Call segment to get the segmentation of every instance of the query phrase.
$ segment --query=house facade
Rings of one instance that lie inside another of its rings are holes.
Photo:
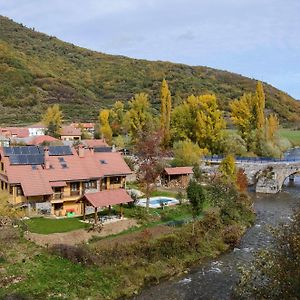
[[[93,148],[85,148],[81,146],[76,150],[67,146],[38,147],[36,146],[24,146],[22,147],[4,147],[0,148],[0,189],[8,191],[10,195],[10,201],[13,205],[28,207],[29,210],[36,210],[37,212],[50,214],[58,216],[64,216],[71,212],[76,215],[81,215],[83,212],[82,202],[77,201],[82,197],[88,193],[93,193],[108,190],[118,189],[126,187],[126,178],[131,172],[120,153],[108,152],[95,152]]]

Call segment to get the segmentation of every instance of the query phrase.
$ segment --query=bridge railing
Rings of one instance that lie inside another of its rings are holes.
[[[235,157],[235,160],[238,162],[251,162],[255,163],[282,162],[300,162],[300,158],[299,157],[281,158],[282,159],[278,158],[260,157]],[[213,155],[211,156],[206,156],[202,159],[205,161],[208,161],[217,162],[221,161],[226,157],[222,155]]]

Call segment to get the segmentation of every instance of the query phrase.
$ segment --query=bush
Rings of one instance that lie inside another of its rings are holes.
[[[82,246],[74,246],[62,244],[57,244],[48,249],[52,255],[53,254],[60,256],[73,262],[73,263],[77,263],[85,265],[91,265],[95,263],[94,259],[90,251],[89,251]]]
[[[223,231],[223,241],[231,247],[233,247],[237,245],[239,243],[241,235],[241,230],[239,226],[235,225],[228,225],[230,226],[226,226]]]

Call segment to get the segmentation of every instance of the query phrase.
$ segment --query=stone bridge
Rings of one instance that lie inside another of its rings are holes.
[[[284,181],[288,178],[293,181],[295,175],[300,174],[300,159],[296,160],[283,159],[281,160],[277,159],[257,158],[241,158],[236,160],[237,167],[243,169],[247,177],[249,185],[255,185],[256,192],[261,193],[276,193],[281,191]],[[211,165],[218,165],[222,161],[222,157],[206,157],[204,160],[205,163]]]

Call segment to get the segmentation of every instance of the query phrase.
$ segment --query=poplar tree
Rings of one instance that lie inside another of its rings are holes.
[[[145,93],[140,93],[136,95],[129,101],[129,105],[130,109],[126,112],[125,119],[127,124],[128,130],[133,139],[136,139],[140,133],[145,131],[149,131],[150,123],[152,119],[150,103],[148,99],[148,95]]]
[[[163,134],[163,143],[165,147],[167,147],[170,141],[170,126],[171,116],[172,102],[170,90],[169,90],[167,82],[164,78],[161,87],[161,94],[160,92],[161,100],[161,110],[160,127]]]
[[[279,121],[277,115],[273,114],[272,114],[267,118],[266,119],[266,139],[269,141],[274,142],[276,135],[277,131],[279,128]]]
[[[103,109],[105,110],[100,110],[99,114],[100,132],[103,138],[105,138],[106,142],[109,144],[111,143],[112,139],[112,130],[109,123],[109,117],[110,111],[107,109]]]
[[[231,119],[234,124],[237,128],[241,136],[246,143],[247,150],[249,150],[252,140],[251,141],[252,136],[252,132],[256,127],[255,117],[254,112],[254,104],[253,95],[250,93],[243,95],[240,99],[232,101],[229,105],[231,110]]]
[[[260,81],[257,83],[255,97],[254,96],[255,101],[255,113],[256,123],[256,127],[258,130],[262,130],[264,128],[265,124],[265,116],[264,112],[265,108],[265,96],[262,83]]]
[[[47,128],[47,129],[46,133],[54,137],[59,137],[62,124],[62,117],[63,117],[62,113],[58,104],[56,104],[54,105],[49,107],[43,117],[42,122]]]
[[[220,150],[221,144],[223,137],[223,131],[226,127],[226,123],[223,117],[222,112],[218,107],[217,100],[215,95],[211,94],[212,95],[202,95],[198,97],[200,106],[197,114],[196,135],[198,143],[201,148],[205,148],[209,149],[213,153],[218,153]]]

